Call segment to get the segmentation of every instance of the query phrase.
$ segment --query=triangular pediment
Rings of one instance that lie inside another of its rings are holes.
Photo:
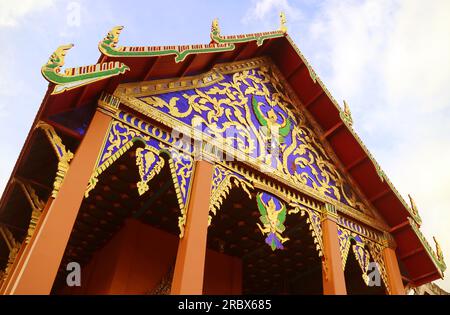
[[[283,180],[298,189],[323,200],[334,203],[339,207],[358,211],[373,216],[369,205],[339,166],[339,162],[327,146],[326,142],[320,139],[320,131],[312,119],[302,110],[302,106],[290,89],[289,85],[269,58],[261,57],[244,61],[217,65],[208,72],[197,76],[125,84],[119,85],[114,94],[126,105],[153,119],[163,122],[167,127],[190,131],[190,137],[194,134],[201,135],[206,142],[212,142],[225,152],[274,178]]]

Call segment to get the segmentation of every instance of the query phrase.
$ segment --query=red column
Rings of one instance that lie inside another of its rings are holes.
[[[323,295],[347,295],[344,272],[340,251],[337,227],[337,214],[334,208],[334,206],[327,204],[325,210],[322,226],[324,253],[322,268],[323,284]]]
[[[405,289],[403,285],[402,279],[398,263],[396,254],[394,249],[390,247],[383,248],[383,257],[385,264],[387,275],[389,287],[392,295],[406,295]]]
[[[55,278],[81,204],[83,200],[88,181],[91,175],[110,124],[112,118],[98,110],[94,116],[86,134],[79,147],[72,161],[56,198],[52,203],[41,223],[40,228],[35,231],[35,235],[29,245],[29,249],[23,259],[23,263],[14,280],[8,287],[6,294],[49,294]]]
[[[175,267],[171,290],[171,294],[203,294],[203,283],[206,249],[208,222],[210,194],[211,194],[211,185],[214,169],[213,165],[205,161],[197,161],[195,168],[189,204],[188,205],[187,219],[184,236],[179,242]]]

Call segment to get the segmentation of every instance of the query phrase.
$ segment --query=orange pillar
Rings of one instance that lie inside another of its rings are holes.
[[[340,251],[337,224],[337,214],[333,205],[326,204],[324,216],[322,223],[322,229],[324,252],[322,268],[323,286],[323,295],[347,295],[344,272]]]
[[[389,287],[392,295],[406,295],[405,289],[403,285],[402,279],[398,263],[396,254],[394,249],[388,246],[383,249],[383,257],[385,264]]]
[[[53,197],[49,197],[43,209],[40,217],[35,228],[35,231],[32,236],[28,244],[23,243],[21,250],[18,254],[10,273],[5,281],[0,290],[0,294],[3,294],[9,291],[10,285],[8,284],[14,283],[23,265],[24,259],[29,251],[30,245],[33,241],[35,237],[37,229],[39,230],[41,223],[47,212],[50,206],[53,201]]]
[[[42,221],[40,228],[36,231],[26,256],[14,282],[10,284],[6,294],[49,294],[55,278],[81,204],[83,200],[88,181],[91,175],[110,124],[112,118],[100,111],[96,111],[88,130],[78,149],[71,163],[57,196],[52,203]]]
[[[203,293],[203,283],[206,248],[208,223],[209,207],[211,188],[214,166],[206,161],[198,161],[196,162],[188,209],[184,236],[179,242],[172,284],[171,290],[171,294],[195,294],[199,295]]]

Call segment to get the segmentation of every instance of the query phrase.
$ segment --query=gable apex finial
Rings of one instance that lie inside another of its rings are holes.
[[[212,22],[211,29],[211,34],[214,35],[219,36],[220,34],[220,30],[218,18],[214,18]]]
[[[280,16],[280,31],[284,32],[282,33],[287,33],[286,21],[286,17],[284,12],[282,11],[279,16]]]

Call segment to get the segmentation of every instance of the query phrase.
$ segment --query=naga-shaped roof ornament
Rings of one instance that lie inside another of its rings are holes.
[[[46,64],[41,68],[41,72],[45,79],[50,82],[56,84],[51,94],[57,94],[101,80],[124,73],[126,71],[130,68],[121,62],[108,62],[75,68],[67,68],[64,73],[61,73],[61,68],[64,64],[67,51],[73,47],[73,44],[60,45],[51,56]]]
[[[438,242],[436,238],[436,237],[433,236],[433,239],[435,243],[436,250],[436,254],[439,261],[444,261],[443,253],[439,243]]]
[[[411,208],[413,215],[418,217],[419,215],[418,207],[417,206],[414,200],[410,194],[408,194],[408,195],[410,202]]]
[[[341,110],[340,116],[348,125],[352,126],[353,122],[352,116],[351,113],[349,106],[345,100],[343,102],[344,106],[343,110]]]

